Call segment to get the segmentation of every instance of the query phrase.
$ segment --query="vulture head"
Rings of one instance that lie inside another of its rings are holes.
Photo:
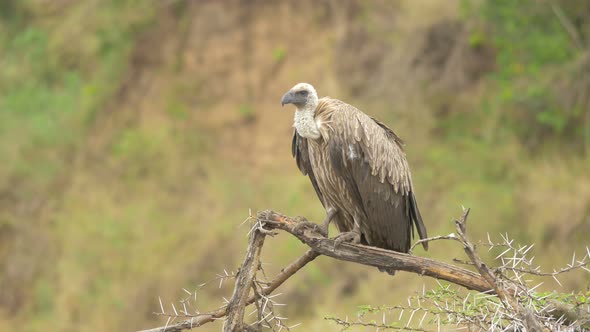
[[[315,110],[318,104],[318,96],[316,91],[312,85],[307,83],[298,83],[296,85],[283,95],[281,102],[283,106],[287,104],[292,104],[296,106],[298,110]]]

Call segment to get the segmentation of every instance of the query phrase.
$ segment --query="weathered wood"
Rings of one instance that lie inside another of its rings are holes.
[[[143,330],[138,332],[177,332],[192,329],[222,318],[228,315],[228,308],[225,306],[206,313],[195,315],[195,316],[181,322],[155,328]],[[293,275],[307,264],[319,256],[320,254],[310,249],[290,264],[281,270],[261,293],[261,295],[269,295]],[[255,295],[252,295],[248,298],[247,305],[254,303],[257,299]]]
[[[236,280],[233,294],[228,304],[228,317],[224,325],[223,332],[233,332],[246,330],[246,325],[244,322],[244,314],[252,284],[260,265],[260,257],[265,238],[265,234],[257,229],[253,229],[250,235],[250,241],[246,255]]]
[[[298,222],[294,219],[273,211],[263,211],[258,214],[258,221],[266,225],[265,227],[279,229],[289,232],[318,253],[341,260],[367,265],[410,272],[424,275],[456,284],[472,290],[494,293],[493,287],[480,275],[471,271],[435,260],[363,245],[344,243],[337,244],[335,240],[324,237],[311,228],[296,228]]]
[[[470,209],[466,209],[460,220],[456,220],[455,222],[459,240],[462,244],[465,252],[482,277],[486,280],[503,303],[510,309],[520,311],[520,307],[515,298],[508,294],[502,286],[497,282],[496,278],[489,269],[485,263],[481,259],[477,253],[475,246],[468,238],[466,231],[466,224]]]

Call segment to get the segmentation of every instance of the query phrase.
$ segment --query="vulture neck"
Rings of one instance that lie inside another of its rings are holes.
[[[307,105],[303,107],[296,109],[294,120],[294,125],[299,135],[305,138],[312,139],[316,139],[320,138],[320,133],[318,125],[315,119],[315,110],[318,105]]]

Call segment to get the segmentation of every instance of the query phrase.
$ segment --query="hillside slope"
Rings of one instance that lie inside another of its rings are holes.
[[[459,214],[461,204],[472,208],[472,238],[508,232],[522,242],[538,242],[539,264],[552,267],[569,258],[572,251],[585,248],[590,227],[590,179],[588,155],[576,147],[579,136],[557,135],[553,131],[511,132],[506,124],[507,108],[519,115],[520,103],[493,104],[497,94],[519,95],[519,86],[501,85],[494,75],[504,72],[503,45],[489,37],[484,18],[466,19],[461,1],[371,1],[305,1],[274,3],[259,1],[169,1],[156,5],[143,1],[61,1],[45,2],[5,1],[0,8],[0,50],[4,55],[0,83],[0,175],[0,330],[63,331],[133,330],[163,323],[153,312],[158,310],[158,296],[167,304],[225,269],[234,270],[244,254],[248,226],[240,225],[250,210],[269,208],[319,221],[325,215],[307,179],[300,175],[290,155],[293,110],[279,107],[281,94],[299,81],[311,82],[321,93],[345,100],[388,123],[405,141],[421,208],[430,234],[446,234],[452,230],[451,218]],[[285,315],[312,331],[333,327],[321,317],[354,315],[357,304],[395,304],[433,281],[402,273],[392,278],[375,270],[320,258],[281,289]],[[270,275],[306,249],[299,243],[282,235],[270,241],[263,255]],[[199,311],[218,306],[230,290],[213,284],[200,292]],[[440,243],[420,254],[449,261],[462,251],[453,244]],[[575,276],[565,276],[563,291],[585,288],[587,282]],[[573,52],[561,62],[573,65],[584,60]],[[537,66],[556,70],[557,62]],[[219,330],[219,324],[205,330]]]

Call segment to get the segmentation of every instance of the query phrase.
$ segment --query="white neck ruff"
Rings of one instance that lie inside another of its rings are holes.
[[[307,107],[301,109],[297,108],[295,112],[294,121],[294,125],[299,135],[305,138],[313,139],[317,139],[321,136],[318,125],[315,120],[315,107]]]

